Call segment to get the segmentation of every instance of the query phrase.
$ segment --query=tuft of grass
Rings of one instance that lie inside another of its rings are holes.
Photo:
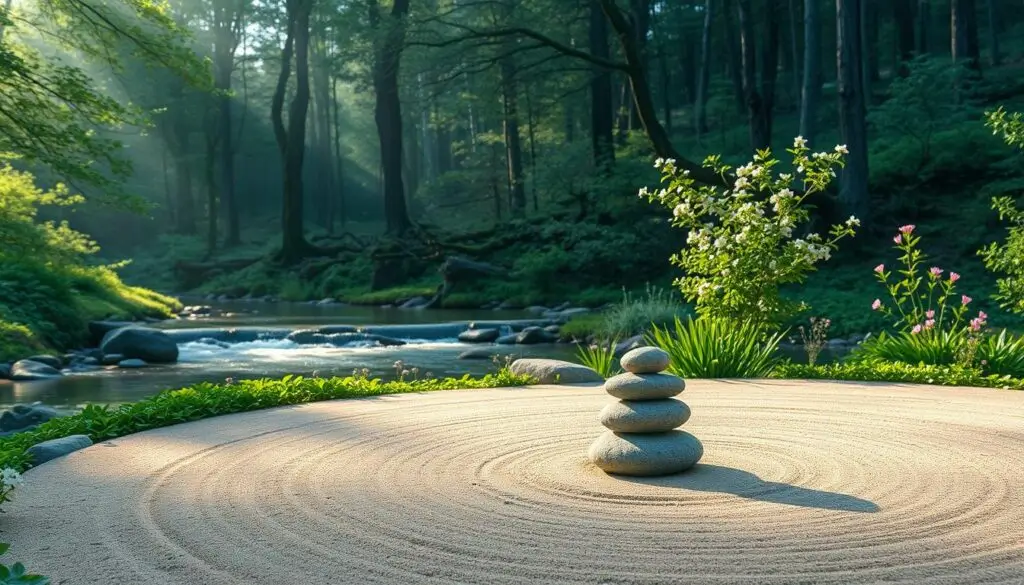
[[[653,327],[663,327],[671,325],[676,319],[685,317],[689,314],[687,308],[673,291],[647,285],[643,294],[636,295],[624,290],[620,300],[601,313],[574,318],[562,328],[562,334],[567,337],[584,338],[592,335],[602,340],[613,339],[622,339],[646,333]]]
[[[51,420],[32,430],[0,438],[0,469],[9,467],[21,472],[31,465],[26,449],[41,442],[78,434],[88,435],[95,443],[147,430],[228,414],[326,400],[354,398],[391,394],[464,389],[477,389],[524,385],[533,382],[530,378],[513,374],[505,367],[497,373],[475,378],[468,375],[458,378],[404,380],[386,382],[360,375],[342,378],[311,378],[288,376],[281,379],[245,380],[220,384],[202,383],[176,390],[169,390],[147,399],[113,408],[108,406],[88,405],[75,415]]]
[[[607,379],[620,371],[615,355],[615,348],[618,340],[613,339],[609,342],[590,345],[580,345],[577,351],[577,358],[581,364],[594,370],[603,377]]]
[[[777,365],[771,372],[771,377],[781,379],[834,380],[924,384],[955,386],[966,386],[1024,390],[1024,379],[1012,377],[1007,375],[984,374],[976,369],[953,365],[908,364],[901,362],[889,362],[881,360],[867,360],[863,361],[839,363],[811,366],[804,364],[785,363]]]
[[[679,376],[694,378],[762,378],[767,376],[779,360],[776,356],[783,333],[768,334],[749,322],[737,322],[721,318],[701,317],[697,319],[688,318],[685,325],[679,318],[675,319],[673,327],[654,327],[647,337],[647,342],[664,350],[670,354],[669,372]]]

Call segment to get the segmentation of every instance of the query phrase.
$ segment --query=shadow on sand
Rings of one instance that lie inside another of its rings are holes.
[[[880,511],[879,507],[871,501],[849,495],[795,486],[783,483],[764,481],[755,474],[738,469],[723,466],[706,464],[698,464],[691,469],[676,475],[656,477],[639,477],[615,476],[625,481],[654,486],[730,494],[753,500],[803,507],[842,511],[872,513]]]

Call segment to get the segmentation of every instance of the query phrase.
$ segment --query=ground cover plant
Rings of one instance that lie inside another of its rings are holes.
[[[203,383],[181,389],[165,391],[151,398],[113,408],[99,405],[87,405],[79,413],[49,421],[32,430],[0,438],[0,468],[23,471],[30,466],[30,459],[25,450],[32,445],[48,440],[79,434],[87,435],[96,442],[156,428],[227,414],[326,400],[368,397],[389,394],[487,388],[522,385],[530,382],[529,378],[512,374],[505,367],[497,373],[477,378],[471,377],[403,380],[387,382],[367,377],[366,372],[354,372],[354,376],[342,378],[317,378],[290,376],[275,380],[267,379],[231,381],[223,383]]]
[[[767,334],[757,323],[749,321],[738,322],[722,317],[702,316],[695,319],[689,316],[685,322],[678,318],[670,327],[653,327],[647,339],[650,344],[666,351],[670,357],[669,372],[685,378],[762,378],[767,376],[778,361],[778,345],[785,335],[781,332]]]

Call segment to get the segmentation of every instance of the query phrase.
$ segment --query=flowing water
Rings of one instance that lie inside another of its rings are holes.
[[[110,369],[68,375],[58,379],[28,382],[0,381],[0,408],[39,401],[61,409],[74,409],[89,403],[111,404],[138,400],[168,389],[206,381],[284,376],[288,374],[329,376],[351,374],[354,369],[368,368],[373,377],[393,378],[396,360],[435,376],[481,375],[497,370],[494,361],[457,359],[462,352],[481,345],[459,343],[455,337],[462,326],[442,324],[493,321],[510,332],[507,324],[532,317],[520,311],[450,310],[406,310],[391,308],[237,301],[214,303],[211,317],[169,320],[151,326],[172,331],[179,343],[179,363],[136,370]],[[321,343],[300,344],[283,338],[288,331],[339,325],[371,327],[373,332],[404,340],[405,346],[382,347],[366,342],[357,342],[340,347]],[[563,344],[500,346],[483,344],[497,354],[572,359],[574,346]],[[240,328],[242,334],[224,335],[224,329]]]

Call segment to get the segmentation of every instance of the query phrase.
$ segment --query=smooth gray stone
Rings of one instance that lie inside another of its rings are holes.
[[[128,358],[142,359],[150,363],[173,363],[177,361],[179,350],[175,340],[160,330],[134,326],[114,330],[107,333],[99,346],[105,354],[121,354]]]
[[[124,355],[120,354],[107,354],[100,360],[101,364],[107,366],[111,365],[115,365],[122,361],[126,359]]]
[[[58,369],[54,368],[49,365],[31,360],[20,360],[12,365],[10,373],[10,379],[14,381],[31,381],[57,378],[63,375]]]
[[[51,407],[45,406],[38,402],[30,404],[21,404],[15,405],[11,408],[0,413],[0,431],[5,432],[22,430],[30,428],[59,416],[58,412]]]
[[[685,383],[683,379],[676,376],[664,374],[636,374],[627,372],[613,377],[606,381],[604,387],[607,393],[622,400],[649,400],[670,398],[679,394],[685,389]]]
[[[501,336],[501,332],[497,329],[489,328],[484,329],[471,329],[463,332],[458,335],[458,339],[460,342],[471,343],[488,343],[496,341]]]
[[[86,435],[72,435],[65,437],[42,442],[32,446],[27,449],[27,453],[31,456],[34,464],[38,465],[73,452],[90,446],[93,444],[90,438]]]
[[[515,361],[510,365],[510,370],[513,374],[530,376],[542,384],[566,384],[599,383],[603,381],[602,376],[592,369],[581,365],[559,360],[532,358],[523,358]]]
[[[28,357],[23,359],[44,364],[58,370],[62,368],[64,363],[62,359],[56,356],[41,354]]]
[[[462,360],[491,360],[496,355],[492,350],[484,348],[473,348],[462,353],[456,358]]]
[[[637,374],[649,374],[662,372],[668,368],[670,364],[670,357],[668,353],[661,349],[656,347],[638,347],[625,353],[620,360],[620,364],[625,371]]]
[[[696,437],[684,431],[674,430],[663,433],[617,433],[607,430],[590,447],[588,453],[589,461],[607,473],[634,476],[650,476],[665,475],[685,471],[697,463],[703,455],[703,446]]]
[[[691,412],[688,406],[684,402],[674,399],[631,401],[626,400],[610,403],[599,413],[599,420],[604,427],[616,432],[639,433],[653,433],[670,431],[683,424],[691,417]]]
[[[517,343],[517,339],[518,335],[514,334],[512,335],[506,335],[498,338],[494,343],[501,345],[513,345]]]

